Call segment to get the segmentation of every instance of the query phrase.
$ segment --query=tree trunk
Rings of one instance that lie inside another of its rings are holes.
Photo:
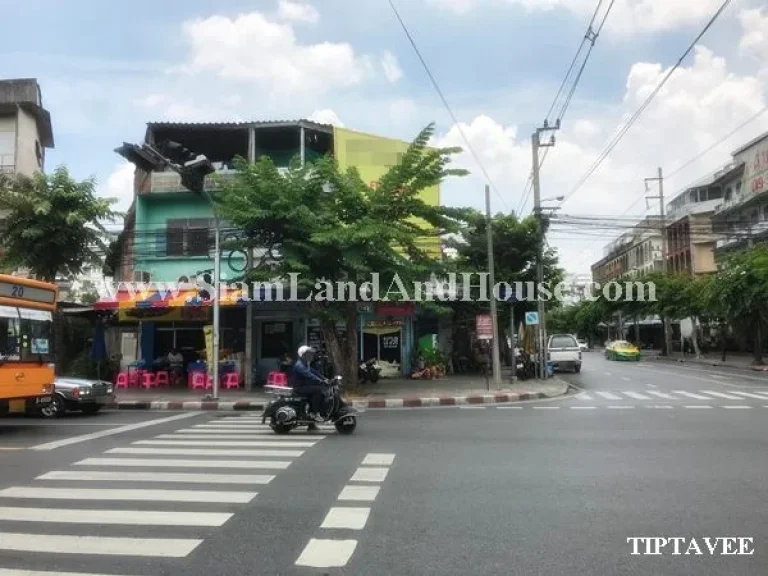
[[[727,330],[726,326],[721,326],[718,332],[720,339],[722,350],[721,361],[726,363],[727,351],[727,345],[728,341],[726,329]]]
[[[671,356],[672,354],[672,336],[670,323],[668,317],[662,317],[663,328],[664,332],[664,350],[662,351],[662,355]]]
[[[698,317],[692,315],[691,319],[692,323],[692,327],[691,340],[696,358],[700,358],[701,354],[699,344]]]
[[[639,347],[643,347],[641,346],[640,337],[640,328],[639,321],[637,316],[636,315],[634,319],[635,329],[635,337],[636,343]]]
[[[356,387],[358,382],[358,343],[359,333],[357,328],[358,318],[356,302],[347,303],[345,310],[346,328],[346,338],[341,338],[336,328],[336,322],[325,319],[321,322],[321,328],[328,352],[334,367],[334,374],[343,377],[343,386],[349,388]]]
[[[753,345],[754,349],[753,353],[754,357],[753,364],[757,366],[763,365],[762,338],[762,323],[758,320],[755,326],[754,337],[754,341]]]

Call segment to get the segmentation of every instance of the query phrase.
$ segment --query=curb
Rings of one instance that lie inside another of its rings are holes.
[[[743,371],[760,372],[768,372],[768,366],[736,366],[730,363],[713,360],[707,361],[687,360],[683,358],[672,358],[660,356],[651,358],[655,361],[686,363],[693,365],[711,366]]]
[[[550,395],[542,392],[505,393],[462,396],[418,397],[410,397],[364,400],[351,400],[352,406],[359,409],[416,408],[517,402],[553,398],[567,394],[568,386],[564,381],[559,381],[563,388],[559,393]],[[268,402],[262,401],[239,400],[234,402],[230,401],[117,401],[106,405],[104,408],[122,411],[263,411]]]

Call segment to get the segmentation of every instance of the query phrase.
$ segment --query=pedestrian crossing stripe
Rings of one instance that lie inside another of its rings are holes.
[[[633,400],[650,401],[660,398],[675,401],[690,399],[711,401],[716,400],[739,400],[743,401],[747,398],[768,401],[768,391],[764,392],[755,391],[751,392],[734,391],[730,390],[726,393],[710,390],[699,390],[695,393],[683,390],[675,390],[664,392],[653,390],[645,390],[641,393],[633,391],[625,391],[613,390],[609,391],[599,390],[590,390],[577,393],[573,397],[581,401],[592,401],[598,399],[603,399],[615,401],[623,400],[628,398]]]

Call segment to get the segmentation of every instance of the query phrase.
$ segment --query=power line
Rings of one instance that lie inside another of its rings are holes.
[[[677,69],[699,41],[714,23],[731,2],[731,0],[725,0],[723,3],[677,61],[675,65],[670,69],[661,81],[638,109],[632,116],[623,126],[583,176],[579,180],[572,190],[567,194],[564,201],[568,201],[583,186],[621,140],[626,133],[641,115]]]
[[[467,148],[480,168],[486,180],[504,205],[508,211],[509,207],[499,192],[479,158],[471,144],[437,82],[408,29],[394,3],[393,0],[388,0],[390,6],[401,26],[414,51],[419,59],[435,90],[439,96],[444,106],[448,112],[455,126],[459,132]]]

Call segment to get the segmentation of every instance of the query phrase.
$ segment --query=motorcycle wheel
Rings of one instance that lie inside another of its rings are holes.
[[[335,423],[335,427],[339,434],[348,435],[353,433],[356,427],[356,419],[353,419],[352,423],[346,423],[340,420]]]
[[[371,383],[375,383],[377,382],[379,378],[379,374],[374,373],[369,376],[369,378]]]
[[[277,434],[282,435],[288,434],[291,430],[291,426],[284,424],[279,424],[273,420],[270,424],[271,429]]]

